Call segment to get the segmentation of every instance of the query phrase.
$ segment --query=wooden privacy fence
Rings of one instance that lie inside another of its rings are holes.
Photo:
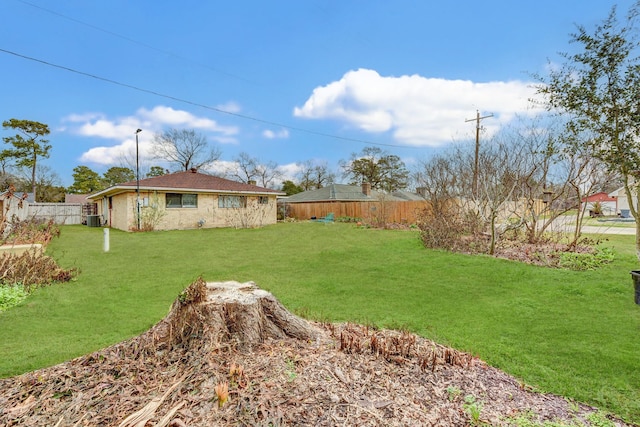
[[[323,217],[332,212],[336,218],[343,217],[358,218],[369,222],[411,224],[416,223],[420,213],[429,206],[428,201],[365,201],[343,202],[308,202],[288,203],[284,200],[278,202],[280,212],[286,212],[284,216],[301,220],[307,220],[313,217]],[[511,218],[529,215],[525,199],[517,201],[506,202],[498,213],[498,218],[501,222]],[[533,200],[533,208],[537,215],[545,211],[546,205],[540,200]],[[464,207],[473,209],[472,203],[468,202],[465,206],[459,199],[457,203],[463,211]]]
[[[82,204],[60,203],[28,203],[28,216],[37,219],[49,220],[53,219],[56,224],[63,224],[67,225],[80,224],[82,223]]]
[[[307,220],[313,217],[323,217],[332,212],[336,218],[343,217],[357,218],[367,221],[372,221],[388,223],[395,223],[410,224],[415,223],[419,214],[427,205],[427,201],[391,201],[349,202],[320,202],[298,203],[286,203],[286,201],[281,201],[278,206],[286,212],[286,217],[293,218],[300,220]]]

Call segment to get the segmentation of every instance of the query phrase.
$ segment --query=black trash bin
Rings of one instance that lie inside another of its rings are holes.
[[[632,278],[634,283],[635,293],[635,303],[639,305],[640,305],[640,270],[633,270],[635,271],[631,271]]]

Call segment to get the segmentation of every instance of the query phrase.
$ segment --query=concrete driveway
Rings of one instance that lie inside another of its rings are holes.
[[[598,223],[603,225],[586,225],[582,227],[582,233],[595,234],[607,234],[630,235],[636,235],[635,223],[631,221],[624,221],[613,219],[604,219]],[[548,230],[553,231],[572,232],[576,220],[576,216],[562,216],[555,219],[548,229]]]

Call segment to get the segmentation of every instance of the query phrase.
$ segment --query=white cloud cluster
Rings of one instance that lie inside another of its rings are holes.
[[[131,157],[135,152],[135,132],[138,128],[143,130],[138,136],[140,158],[152,159],[152,147],[153,135],[169,127],[195,129],[204,133],[212,140],[219,143],[235,143],[239,129],[234,126],[222,126],[214,120],[204,117],[199,117],[187,111],[174,109],[166,106],[157,106],[150,110],[144,108],[138,109],[134,115],[114,119],[98,113],[72,114],[65,118],[64,122],[68,124],[70,130],[78,135],[106,139],[113,143],[92,148],[82,154],[79,160],[83,162],[105,165],[118,164],[124,158]],[[235,104],[228,107],[239,109]]]
[[[418,75],[406,75],[398,77],[383,77],[374,70],[360,69],[347,72],[340,80],[332,82],[325,86],[315,88],[303,106],[294,108],[294,115],[301,118],[338,120],[368,133],[391,132],[396,143],[418,146],[439,146],[445,144],[458,136],[473,133],[475,128],[473,123],[465,123],[465,119],[474,119],[476,110],[495,115],[491,120],[485,120],[482,124],[489,136],[519,114],[528,114],[532,112],[529,100],[536,95],[531,83],[519,81],[479,83],[463,80],[449,80],[438,78],[428,78]]]
[[[301,171],[301,165],[298,163],[290,163],[286,164],[277,166],[279,171],[282,175],[281,181],[291,180],[292,181],[297,181],[296,175]]]
[[[288,130],[283,128],[277,131],[270,130],[268,129],[263,131],[262,135],[266,138],[269,139],[285,139],[289,137],[289,132]]]

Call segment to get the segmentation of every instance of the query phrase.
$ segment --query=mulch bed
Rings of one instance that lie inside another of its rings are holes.
[[[474,357],[404,332],[372,329],[357,325],[314,324],[319,338],[305,341],[294,339],[269,340],[249,350],[242,350],[229,343],[213,344],[197,334],[173,348],[150,346],[153,330],[141,336],[62,364],[0,381],[0,426],[210,426],[464,426],[473,423],[472,409],[464,397],[473,396],[480,411],[477,421],[493,425],[515,425],[508,420],[529,412],[534,421],[559,420],[568,423],[580,420],[589,426],[586,416],[597,410],[588,406],[569,402],[563,397],[537,393],[517,380]],[[226,382],[229,399],[222,405],[216,390]],[[615,426],[628,425],[614,419]]]

